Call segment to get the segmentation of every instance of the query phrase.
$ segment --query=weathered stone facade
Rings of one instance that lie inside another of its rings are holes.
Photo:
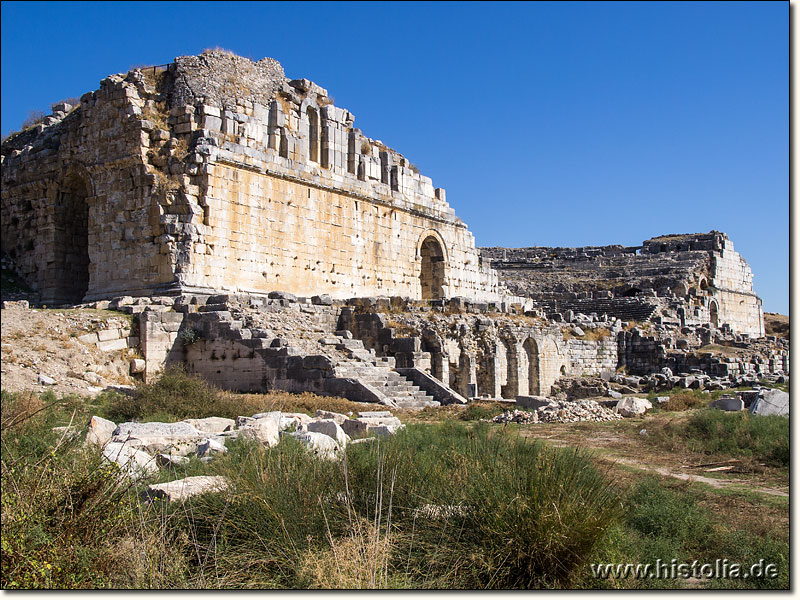
[[[706,234],[665,235],[650,239],[635,247],[612,246],[573,248],[481,248],[481,254],[499,273],[501,281],[513,293],[531,298],[550,313],[570,311],[613,315],[622,319],[643,321],[654,318],[690,326],[707,324],[715,328],[727,325],[732,331],[758,337],[765,335],[761,299],[752,290],[753,275],[749,265],[734,249],[733,244],[726,234],[713,231]]]
[[[749,352],[750,337],[764,337],[762,303],[752,290],[752,271],[724,233],[660,236],[635,247],[477,249],[472,235],[449,206],[444,193],[403,156],[353,127],[354,116],[333,104],[326,90],[307,80],[288,80],[276,60],[253,61],[213,50],[199,56],[179,57],[171,64],[108,77],[77,106],[61,105],[43,122],[2,142],[2,252],[45,304],[85,304],[137,313],[138,335],[120,331],[85,341],[114,348],[138,345],[144,357],[132,372],[149,379],[167,364],[179,362],[222,388],[246,392],[270,390],[309,391],[410,408],[466,402],[465,397],[513,398],[569,392],[577,378],[610,380],[616,371],[658,377],[652,386],[682,386],[701,370],[713,386],[729,386],[742,377],[788,377],[788,345],[774,339]]]
[[[257,293],[281,290],[301,295],[326,293],[339,298],[373,295],[395,295],[433,299],[458,296],[479,300],[498,300],[497,274],[481,265],[472,235],[446,202],[445,194],[400,154],[353,128],[353,115],[333,105],[325,90],[306,80],[287,80],[279,63],[267,58],[257,63],[222,52],[208,52],[196,57],[180,57],[163,69],[137,70],[103,79],[99,90],[85,94],[78,107],[64,106],[41,124],[5,141],[2,150],[2,245],[29,284],[40,292],[43,303],[74,303],[118,296],[230,291]]]

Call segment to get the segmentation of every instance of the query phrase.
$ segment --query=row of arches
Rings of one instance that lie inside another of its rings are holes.
[[[541,395],[546,392],[543,374],[543,365],[544,361],[539,342],[532,337],[528,337],[522,342],[502,338],[498,340],[493,348],[483,348],[473,353],[461,348],[449,351],[438,336],[429,331],[422,335],[422,351],[430,354],[430,374],[465,396],[485,396],[512,399],[519,395]]]

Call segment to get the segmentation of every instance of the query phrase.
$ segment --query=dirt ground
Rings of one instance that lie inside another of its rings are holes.
[[[129,360],[135,355],[129,350],[103,352],[94,345],[81,342],[76,337],[100,329],[130,327],[130,316],[115,312],[84,309],[28,309],[14,307],[0,311],[1,333],[0,355],[3,391],[41,391],[51,390],[58,395],[75,393],[86,395],[93,395],[112,385],[130,385],[134,382],[129,374]],[[55,385],[44,385],[39,382],[39,374],[56,380]]]
[[[627,480],[646,472],[732,493],[754,494],[785,498],[789,497],[789,478],[785,471],[759,464],[751,460],[723,461],[701,454],[666,448],[654,441],[650,434],[668,422],[687,418],[687,412],[663,412],[659,411],[637,418],[606,422],[544,423],[523,425],[512,423],[498,426],[518,432],[521,436],[561,447],[575,447],[590,451],[600,463],[608,467],[614,476]],[[447,418],[460,418],[465,407],[449,406],[414,413],[396,414],[404,422],[433,422]],[[491,407],[493,402],[479,402],[480,406]],[[514,409],[513,404],[509,404],[508,409]]]
[[[764,312],[765,334],[788,338],[790,329],[789,316],[783,315],[776,313],[768,313]]]

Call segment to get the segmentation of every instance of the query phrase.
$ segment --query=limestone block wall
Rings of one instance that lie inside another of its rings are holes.
[[[2,150],[2,249],[15,259],[21,275],[41,296],[44,303],[73,303],[128,293],[139,294],[165,286],[174,279],[173,268],[159,258],[159,247],[152,242],[160,233],[158,202],[153,197],[154,176],[148,172],[143,155],[150,144],[150,136],[141,117],[144,101],[137,86],[118,75],[103,79],[99,90],[83,95],[79,106],[62,105],[42,123],[5,141]]]
[[[179,338],[179,333],[184,327],[185,314],[180,312],[159,312],[147,311],[138,314],[139,323],[140,347],[145,360],[145,368],[143,376],[145,382],[151,382],[159,372],[169,365],[183,362],[185,358],[185,347]]]
[[[569,361],[569,365],[566,375],[570,376],[599,375],[614,372],[618,366],[618,344],[615,336],[600,340],[592,340],[570,339],[565,341],[565,351]]]
[[[717,302],[716,313],[709,307],[709,321],[717,320],[719,324],[727,323],[735,331],[758,337],[764,337],[764,323],[762,303],[753,291],[753,275],[748,263],[735,251],[732,241],[726,237],[722,241],[722,251],[714,254],[712,275],[713,297]]]
[[[664,342],[656,337],[643,334],[637,327],[629,331],[620,332],[617,337],[618,349],[618,360],[619,366],[624,366],[629,374],[647,375],[654,372],[658,372],[664,365],[667,354]]]
[[[64,106],[41,124],[3,142],[2,245],[20,267],[22,276],[41,293],[43,302],[74,303],[122,295],[144,295],[239,290],[256,293],[280,290],[305,295],[327,293],[339,298],[357,295],[399,295],[428,299],[461,296],[478,301],[498,301],[496,273],[481,264],[472,235],[447,203],[444,193],[402,155],[355,129],[351,113],[334,105],[324,89],[305,79],[288,81],[277,61],[268,58],[256,63],[224,52],[209,52],[197,57],[181,57],[163,69],[138,69],[104,79],[99,90],[82,96],[80,107]]]
[[[248,393],[262,393],[267,390],[282,390],[292,392],[303,392],[326,393],[326,379],[333,375],[333,364],[323,356],[304,356],[292,347],[274,348],[268,346],[270,340],[256,338],[245,340],[217,339],[213,340],[201,340],[187,347],[185,354],[185,363],[188,371],[202,375],[209,382],[223,389]]]
[[[304,296],[325,293],[337,298],[377,295],[402,295],[422,299],[423,264],[422,247],[425,239],[434,238],[443,252],[442,287],[444,296],[482,297],[497,285],[478,270],[473,238],[466,229],[450,222],[433,220],[428,216],[385,204],[374,203],[369,198],[299,181],[293,181],[222,164],[210,165],[205,202],[207,214],[202,242],[195,242],[183,282],[188,287],[265,293],[277,289]]]

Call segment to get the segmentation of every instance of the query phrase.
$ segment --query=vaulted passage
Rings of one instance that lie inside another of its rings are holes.
[[[528,394],[533,395],[537,395],[541,394],[540,385],[539,360],[539,351],[537,343],[531,338],[528,338],[523,345],[524,352],[527,364],[527,374]]]
[[[63,183],[59,190],[54,213],[54,261],[51,273],[54,290],[53,296],[54,302],[76,304],[81,303],[88,290],[89,282],[88,223],[88,198],[89,190],[88,183],[82,178],[76,175],[70,175]]]
[[[420,278],[422,294],[422,299],[434,299],[445,298],[444,288],[445,262],[443,250],[440,244],[436,238],[432,236],[428,236],[424,241],[420,249],[421,259],[421,271]]]
[[[506,373],[507,373],[505,380],[501,385],[501,397],[507,399],[513,399],[518,395],[519,385],[518,376],[519,378],[519,370],[517,350],[513,343],[509,342],[508,340],[502,339],[498,347],[500,350],[502,346],[502,354],[505,358]]]

